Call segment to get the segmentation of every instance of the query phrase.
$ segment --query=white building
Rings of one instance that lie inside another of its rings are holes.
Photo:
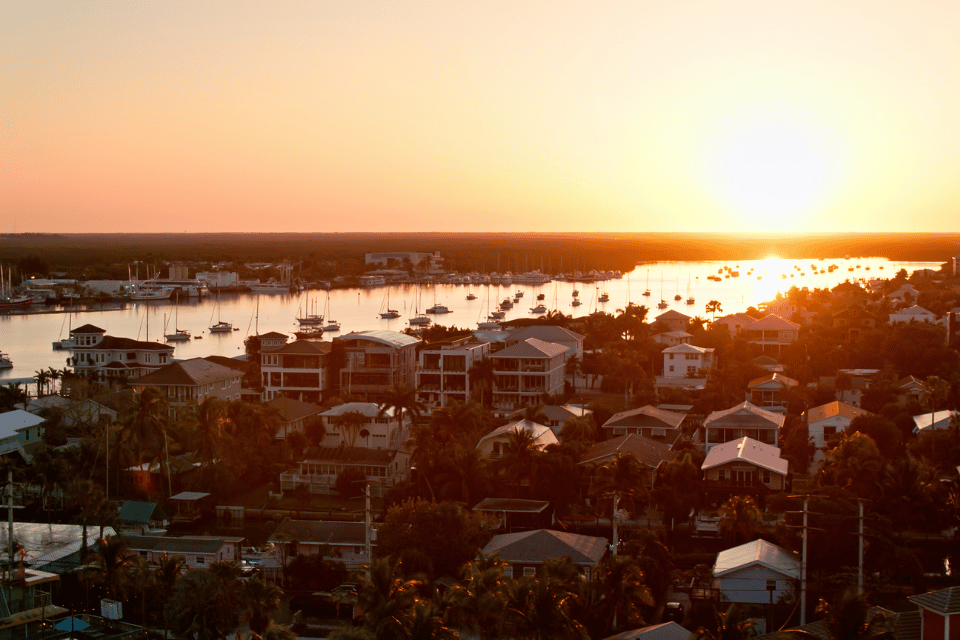
[[[334,407],[319,414],[326,430],[326,434],[320,446],[327,447],[354,447],[372,449],[399,449],[410,436],[411,419],[404,414],[402,425],[398,426],[393,409],[388,407],[381,412],[379,405],[371,402],[348,402]],[[343,418],[344,414],[355,414],[357,418],[356,422],[345,423]]]
[[[917,305],[906,308],[897,310],[889,314],[889,324],[908,323],[915,322],[936,323],[938,318],[935,314]]]
[[[809,409],[804,413],[803,417],[807,425],[808,438],[812,441],[815,450],[809,471],[811,473],[815,471],[824,458],[824,454],[828,447],[826,443],[834,434],[845,431],[854,418],[872,414],[852,405],[837,401]]]
[[[774,602],[793,599],[795,591],[795,585],[799,579],[801,564],[796,555],[778,546],[762,540],[755,541],[722,551],[718,555],[713,568],[713,586],[719,590],[721,600],[725,602],[748,604],[768,604],[772,596]]]

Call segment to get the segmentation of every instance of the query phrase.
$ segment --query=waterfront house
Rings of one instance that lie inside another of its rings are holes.
[[[757,319],[743,312],[739,312],[719,317],[711,322],[711,327],[724,327],[731,337],[736,337],[745,327],[755,323]]]
[[[714,446],[745,437],[753,439],[765,444],[778,446],[779,432],[785,422],[785,414],[764,410],[746,401],[728,409],[712,412],[704,421],[705,440],[704,445],[707,452]]]
[[[90,324],[86,324],[70,331],[73,344],[71,357],[67,359],[67,363],[77,375],[89,377],[99,382],[124,381],[141,377],[156,370],[169,363],[175,347],[165,344],[106,335],[105,330]]]
[[[554,433],[559,438],[567,420],[584,417],[588,417],[592,416],[593,411],[578,405],[544,405],[538,409],[538,423],[548,426]],[[522,417],[523,411],[518,411],[513,414],[513,417],[518,419]]]
[[[463,404],[471,397],[473,390],[468,372],[473,365],[489,355],[491,347],[489,342],[479,342],[469,333],[464,336],[433,342],[425,346],[419,353],[419,367],[416,375],[419,400],[429,408],[447,407],[453,400]]]
[[[396,386],[414,389],[416,383],[417,347],[421,341],[417,338],[389,330],[369,330],[333,337],[334,349],[342,348],[344,354],[343,363],[337,373],[340,393],[348,395],[359,396],[367,400],[375,401],[383,397],[390,388]]]
[[[833,327],[843,330],[848,341],[855,341],[861,336],[863,332],[872,330],[876,328],[876,317],[859,305],[854,305],[833,314]]]
[[[166,401],[170,418],[176,420],[184,416],[195,406],[207,398],[214,397],[227,402],[239,400],[242,372],[234,368],[220,365],[203,358],[193,358],[188,360],[173,362],[131,381],[129,386],[139,393],[150,387],[156,388]]]
[[[689,344],[693,336],[689,333],[685,331],[670,331],[653,335],[652,338],[657,343],[670,347],[676,346],[682,344]]]
[[[698,347],[691,344],[679,344],[662,350],[663,358],[663,377],[672,379],[685,378],[705,378],[704,374],[715,367],[714,358],[714,348]]]

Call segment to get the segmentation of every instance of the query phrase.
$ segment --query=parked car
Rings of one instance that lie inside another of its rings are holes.
[[[679,624],[683,622],[685,606],[680,602],[673,602],[667,602],[664,606],[662,617],[662,621],[665,622],[673,621]]]

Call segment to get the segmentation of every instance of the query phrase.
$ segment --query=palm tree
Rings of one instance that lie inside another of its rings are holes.
[[[536,576],[524,576],[511,584],[505,618],[506,625],[513,637],[535,640],[586,640],[589,636],[583,626],[573,617],[573,609],[578,596],[556,581],[547,579],[540,579]]]
[[[417,601],[417,591],[421,583],[415,580],[407,580],[402,577],[398,564],[392,558],[375,558],[363,573],[359,574],[359,588],[357,596],[357,605],[363,617],[363,626],[377,638],[397,636],[404,625],[404,618]]]
[[[21,387],[19,383],[14,384],[10,383],[0,388],[0,410],[6,411],[13,410],[19,404],[26,405],[29,398],[25,390]]]
[[[642,507],[646,493],[645,485],[648,480],[649,475],[632,453],[624,455],[618,452],[613,458],[596,469],[593,482],[590,488],[590,493],[596,495],[612,495],[613,499],[612,509],[613,553],[617,554],[619,545],[617,524],[620,500],[625,498],[628,502],[628,508],[636,512]]]
[[[732,496],[718,509],[719,517],[718,526],[721,534],[735,545],[753,540],[755,535],[763,529],[762,515],[752,496]]]
[[[43,396],[45,393],[48,381],[49,381],[49,375],[47,371],[43,369],[35,372],[35,378],[37,385],[37,393],[38,397]]]
[[[496,461],[495,466],[506,473],[508,482],[516,482],[516,497],[520,497],[520,488],[524,479],[528,480],[531,485],[531,491],[536,475],[536,462],[540,452],[532,434],[529,430],[517,428],[507,433],[507,439],[503,446],[502,455],[500,459]]]
[[[202,463],[206,465],[220,458],[222,450],[226,444],[225,423],[225,408],[222,400],[215,396],[207,396],[199,404],[195,404],[185,419],[186,425],[193,433],[194,445]]]
[[[607,555],[598,564],[588,588],[590,595],[590,608],[606,623],[603,635],[607,636],[622,629],[643,627],[643,616],[640,606],[653,606],[655,603],[640,566],[634,558],[627,556]]]
[[[81,558],[87,557],[87,526],[93,522],[93,518],[101,512],[105,501],[103,490],[91,480],[86,478],[73,478],[67,488],[66,493],[71,504],[78,506],[80,510],[80,518],[82,527]]]
[[[697,640],[746,640],[754,636],[753,629],[755,624],[752,620],[745,618],[737,604],[731,604],[726,611],[722,614],[714,610],[715,624],[711,629],[701,627],[696,634]]]
[[[165,453],[168,481],[168,491],[172,496],[172,485],[169,473],[169,459],[166,432],[168,417],[166,401],[157,388],[153,387],[145,387],[141,392],[135,392],[133,406],[127,413],[122,421],[121,434],[121,441],[131,448],[136,451],[136,464],[142,464],[145,460],[144,451],[162,445]]]
[[[333,418],[334,425],[340,433],[347,446],[351,447],[355,447],[357,438],[363,426],[367,423],[368,419],[365,415],[357,411],[347,411]]]
[[[442,459],[437,476],[437,493],[441,500],[450,500],[462,502],[468,505],[474,504],[476,497],[483,494],[484,490],[489,484],[489,474],[486,461],[476,448],[456,447],[450,458]]]
[[[265,583],[257,577],[243,582],[242,599],[246,609],[245,618],[249,623],[250,631],[261,638],[272,621],[272,617],[279,611],[283,595],[283,591],[273,583]]]
[[[55,383],[63,377],[63,371],[51,367],[47,369],[48,376],[51,383],[51,387],[55,393],[56,391],[56,387]]]
[[[939,406],[946,400],[950,393],[950,382],[937,376],[929,376],[921,384],[925,397],[926,404],[929,406],[931,415],[931,428],[934,421],[935,407]]]
[[[404,417],[410,418],[412,424],[417,424],[426,410],[425,405],[418,400],[415,389],[400,385],[393,385],[387,392],[379,405],[380,409],[378,416],[383,416],[390,408],[397,422],[399,437],[403,438],[402,431],[402,423]]]
[[[468,371],[468,377],[471,388],[479,390],[482,406],[489,407],[492,403],[492,390],[495,373],[495,364],[493,360],[485,357],[477,361],[475,361]]]
[[[716,300],[712,300],[705,304],[705,311],[712,314],[712,319],[715,319],[715,314],[722,311],[721,303]]]
[[[845,391],[852,391],[853,387],[853,380],[850,374],[844,371],[839,371],[834,379],[834,387],[839,396],[839,399],[842,403],[845,399]]]
[[[448,617],[456,626],[465,628],[478,635],[481,639],[502,637],[502,628],[507,599],[507,580],[503,572],[508,564],[500,558],[498,552],[485,557],[481,552],[474,560],[464,565],[461,575],[463,581],[453,589],[446,609]]]
[[[576,389],[576,379],[577,375],[581,370],[581,360],[579,356],[574,354],[567,358],[565,365],[565,374],[571,378],[571,388]]]
[[[139,557],[128,555],[127,548],[127,543],[124,537],[120,535],[112,535],[100,540],[91,560],[83,570],[82,577],[88,584],[102,585],[110,599],[126,598],[132,582],[136,562]]]
[[[871,607],[864,596],[858,594],[855,588],[849,587],[842,591],[833,603],[821,599],[816,612],[822,616],[827,640],[891,640],[897,636],[893,619],[882,610]],[[786,640],[814,639],[823,637],[801,630],[778,632],[774,637]]]
[[[167,637],[166,632],[168,625],[165,608],[167,603],[173,595],[176,583],[184,571],[186,564],[184,556],[178,555],[171,556],[164,552],[159,558],[154,569],[154,584],[156,588],[163,619],[164,637]]]

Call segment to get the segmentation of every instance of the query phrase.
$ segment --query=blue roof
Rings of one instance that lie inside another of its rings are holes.
[[[147,525],[150,521],[163,520],[167,519],[165,513],[160,509],[156,503],[148,502],[126,501],[121,504],[118,520],[124,524]]]

